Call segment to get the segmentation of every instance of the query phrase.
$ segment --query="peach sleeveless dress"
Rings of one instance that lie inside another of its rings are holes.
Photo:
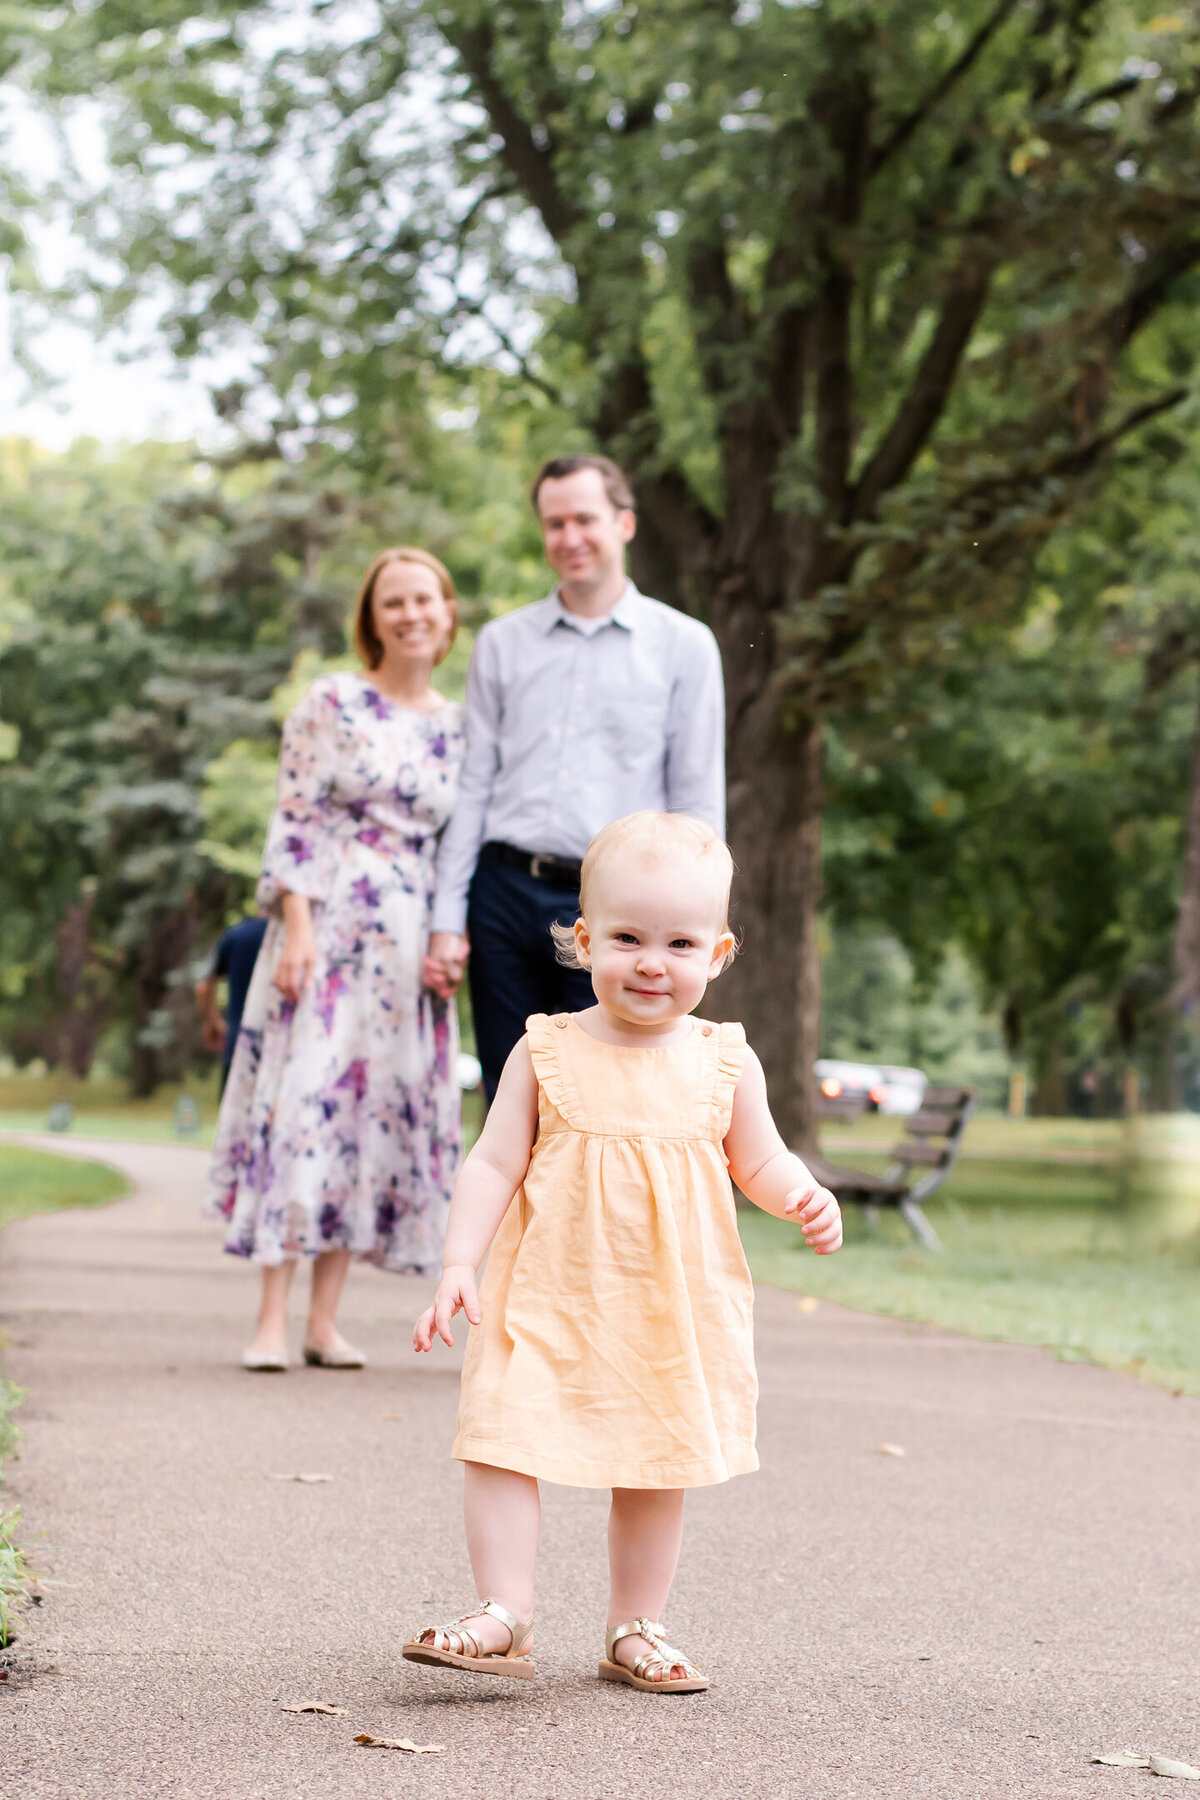
[[[574,1014],[528,1019],[528,1042],[538,1083],[539,1129],[527,1174],[494,1239],[481,1291],[482,1324],[470,1328],[453,1456],[580,1487],[675,1488],[717,1483],[757,1468],[751,1280],[738,1235],[733,1197],[722,1146],[746,1049],[742,1026],[691,1021],[690,1035],[667,1046],[643,1049],[612,1046],[589,1037]]]

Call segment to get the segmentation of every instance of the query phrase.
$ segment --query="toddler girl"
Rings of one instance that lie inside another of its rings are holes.
[[[611,1593],[602,1677],[658,1694],[704,1689],[708,1679],[664,1640],[660,1618],[680,1552],[684,1491],[756,1469],[751,1280],[739,1240],[729,1174],[755,1205],[800,1222],[811,1249],[830,1255],[842,1242],[838,1204],[782,1142],[768,1108],[763,1071],[739,1024],[709,1024],[689,1016],[735,950],[727,916],[733,862],[709,826],[685,815],[641,812],[598,833],[583,862],[579,919],[559,947],[590,971],[597,1004],[581,1014],[533,1017],[510,1057],[480,1138],[462,1169],[451,1205],[442,1275],[433,1304],[414,1325],[414,1348],[429,1352],[435,1335],[452,1345],[451,1318],[461,1308],[470,1322],[454,1456],[464,1462],[466,1535],[481,1602],[455,1624],[424,1629],[402,1647],[406,1659],[491,1674],[530,1678],[534,1573],[539,1525],[539,1480],[612,1490],[609,1538]],[[475,1271],[492,1246],[481,1292]]]

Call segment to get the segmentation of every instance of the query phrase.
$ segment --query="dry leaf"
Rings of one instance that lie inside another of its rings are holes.
[[[391,1411],[386,1411],[381,1414],[382,1420],[402,1422],[406,1416]]]
[[[876,1454],[899,1458],[907,1456],[904,1448],[896,1444],[884,1442],[877,1446]]]
[[[1181,1779],[1200,1780],[1200,1769],[1188,1764],[1165,1757],[1152,1752],[1147,1763],[1151,1772],[1156,1775]]]
[[[372,1747],[394,1749],[416,1754],[437,1754],[445,1750],[443,1745],[418,1745],[408,1738],[400,1739],[382,1738],[363,1732],[355,1736],[354,1742],[365,1747]]]
[[[332,1482],[335,1478],[328,1474],[318,1473],[298,1473],[296,1474],[272,1474],[267,1477],[278,1481],[312,1484]]]
[[[805,1295],[799,1298],[797,1302],[797,1309],[803,1313],[811,1313],[816,1311],[819,1306],[819,1301],[815,1296]]]
[[[1120,1767],[1137,1767],[1146,1768],[1150,1766],[1149,1758],[1130,1752],[1111,1752],[1096,1755],[1091,1759],[1093,1763],[1097,1763]]]
[[[346,1715],[349,1710],[324,1701],[314,1701],[310,1700],[281,1705],[281,1710],[294,1714],[307,1713],[315,1713],[331,1715]]]

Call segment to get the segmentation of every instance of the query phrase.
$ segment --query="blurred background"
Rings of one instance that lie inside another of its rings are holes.
[[[0,393],[0,1124],[116,1135],[211,1135],[218,1087],[192,990],[219,933],[251,907],[283,715],[317,672],[350,664],[345,627],[361,568],[383,543],[423,543],[453,569],[468,625],[440,677],[459,696],[474,629],[549,587],[526,485],[546,455],[599,446],[630,469],[640,505],[633,573],[645,590],[705,616],[720,637],[730,690],[730,822],[746,947],[724,1000],[761,1048],[789,1136],[875,1172],[925,1083],[972,1086],[980,1101],[951,1174],[929,1206],[947,1253],[921,1253],[899,1218],[851,1222],[853,1254],[813,1273],[768,1220],[745,1226],[758,1274],[862,1304],[1096,1356],[1200,1391],[1195,1294],[1200,1223],[1200,788],[1200,402],[1200,20],[1113,0],[655,1],[299,0],[26,4],[0,19],[0,245],[5,343]],[[862,1114],[821,1117],[819,1085],[865,1065]],[[910,1074],[911,1106],[871,1100],[886,1069]]]

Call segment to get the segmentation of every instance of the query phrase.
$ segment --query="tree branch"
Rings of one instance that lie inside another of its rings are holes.
[[[458,55],[497,134],[502,138],[504,161],[540,215],[552,239],[560,245],[578,222],[582,216],[560,187],[554,169],[554,143],[546,125],[546,147],[541,147],[496,71],[494,54],[497,37],[489,19],[459,30],[454,23],[441,23],[440,29]]]
[[[852,517],[870,518],[881,497],[905,477],[943,413],[962,358],[987,297],[994,264],[974,248],[955,273],[932,340],[892,424],[866,466],[852,496]]]
[[[873,150],[868,172],[873,176],[915,133],[972,67],[995,34],[1016,9],[1020,0],[1001,0],[955,60],[921,100],[892,130],[886,139]]]
[[[1121,350],[1165,299],[1171,282],[1200,262],[1200,236],[1184,236],[1164,245],[1143,264],[1129,292],[1107,315],[1101,330],[1114,352]]]

